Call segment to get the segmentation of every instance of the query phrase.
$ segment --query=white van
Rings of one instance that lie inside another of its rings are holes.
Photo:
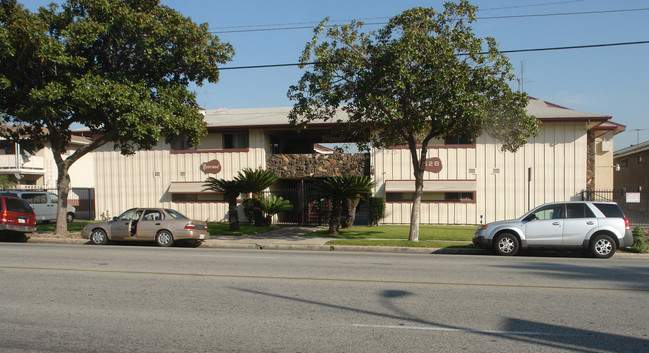
[[[36,216],[36,222],[43,222],[56,221],[57,215],[57,209],[58,195],[51,192],[42,191],[20,190],[11,190],[2,192],[2,195],[15,196],[23,199],[29,202],[33,209]],[[76,208],[68,204],[66,218],[68,222],[72,222],[75,216]]]

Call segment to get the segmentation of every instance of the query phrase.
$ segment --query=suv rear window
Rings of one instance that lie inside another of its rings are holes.
[[[624,214],[617,204],[601,203],[593,203],[593,205],[599,209],[606,217],[625,218]]]
[[[23,213],[31,214],[35,214],[34,213],[30,205],[25,201],[20,199],[10,198],[5,198],[5,202],[7,210],[7,211]]]

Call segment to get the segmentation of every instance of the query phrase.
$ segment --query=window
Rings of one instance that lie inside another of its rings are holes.
[[[223,149],[243,149],[247,148],[247,134],[244,132],[238,132],[236,133],[223,133]]]
[[[567,212],[566,218],[572,219],[577,218],[595,218],[594,214],[589,207],[582,203],[567,203],[566,206],[566,214]]]
[[[118,215],[118,220],[130,220],[139,218],[140,213],[136,213],[137,209],[131,209],[124,212],[124,213],[119,216]]]
[[[171,209],[166,209],[166,212],[175,219],[188,219],[187,217],[176,211]]]
[[[21,197],[22,198],[28,201],[32,204],[45,204],[48,202],[47,195],[46,193],[23,193]]]
[[[171,141],[171,149],[180,151],[185,150],[196,150],[196,146],[189,146],[189,144],[188,140],[186,136],[175,136]]]
[[[471,192],[424,192],[420,201],[422,202],[474,202],[475,197],[475,193]],[[386,202],[412,202],[415,193],[410,192],[388,192],[386,195]]]
[[[627,167],[628,165],[628,159],[623,159],[621,162],[621,167]]]
[[[164,218],[159,210],[148,210],[144,213],[143,220],[148,221],[152,221],[161,220]]]
[[[642,155],[638,155],[637,158],[637,164],[642,164],[643,162],[643,157]]]
[[[533,215],[534,215],[536,219],[541,220],[545,220],[558,219],[562,218],[561,212],[562,208],[562,204],[555,204],[551,205],[547,205],[535,211]]]
[[[195,202],[216,201],[226,201],[222,193],[172,193],[172,202]]]
[[[447,145],[470,145],[474,143],[473,138],[466,134],[464,134],[460,136],[447,136],[445,139],[444,144]]]
[[[474,197],[474,193],[470,192],[446,192],[445,195],[445,200],[448,201],[473,201]]]
[[[594,203],[595,207],[597,207],[606,217],[623,218],[624,214],[617,204],[601,203]]]

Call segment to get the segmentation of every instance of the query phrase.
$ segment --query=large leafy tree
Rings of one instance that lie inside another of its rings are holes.
[[[59,201],[56,233],[67,232],[65,219],[70,180],[68,171],[71,165],[89,152],[109,142],[124,154],[130,154],[139,149],[150,149],[163,137],[185,136],[192,145],[207,132],[193,93],[187,89],[189,83],[218,82],[218,65],[230,61],[235,52],[229,43],[221,43],[217,37],[209,33],[207,24],[198,25],[188,18],[155,0],[68,0],[60,7],[54,4],[32,13],[15,0],[0,0],[0,113],[5,123],[18,129],[2,129],[2,135],[25,144],[29,141],[38,147],[49,142],[57,165]],[[83,125],[95,135],[91,143],[64,157],[69,148],[73,127]]]
[[[409,239],[418,242],[420,204],[423,191],[424,169],[430,141],[437,138],[468,135],[475,137],[485,131],[501,142],[504,150],[514,151],[525,143],[528,136],[537,132],[536,120],[526,114],[524,108],[528,101],[525,94],[511,90],[509,83],[513,78],[512,68],[507,58],[499,52],[494,38],[477,38],[469,24],[475,21],[477,8],[464,1],[457,3],[445,3],[443,11],[438,12],[431,8],[413,8],[393,17],[385,27],[376,32],[364,32],[362,22],[353,22],[349,25],[325,27],[324,23],[317,27],[312,41],[307,44],[301,59],[302,65],[313,64],[312,69],[306,72],[297,84],[289,88],[289,97],[296,102],[290,114],[291,121],[300,126],[317,119],[344,123],[360,142],[378,148],[405,144],[410,152],[415,184]],[[348,120],[338,119],[336,113],[341,109],[347,113]]]

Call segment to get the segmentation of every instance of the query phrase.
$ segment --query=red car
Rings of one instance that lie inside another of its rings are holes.
[[[23,234],[36,231],[35,222],[36,224],[36,217],[32,208],[28,202],[20,198],[7,196],[0,196],[0,234],[19,233]]]

